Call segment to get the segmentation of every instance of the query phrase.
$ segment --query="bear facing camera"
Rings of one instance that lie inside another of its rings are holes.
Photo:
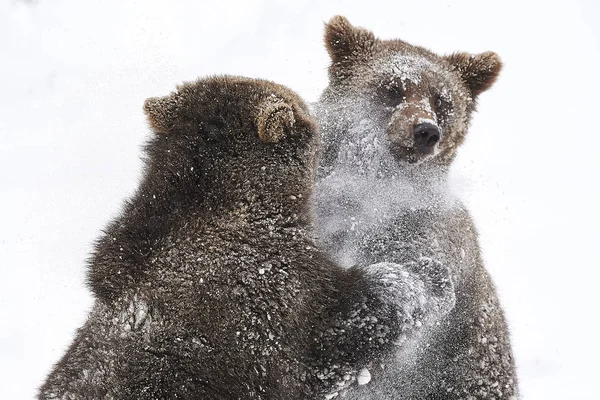
[[[384,263],[343,269],[313,245],[310,203],[320,139],[304,102],[291,90],[267,81],[221,75],[182,85],[167,97],[147,99],[144,108],[154,135],[146,146],[145,171],[138,190],[98,240],[88,267],[88,283],[96,299],[92,311],[63,358],[56,365],[39,392],[39,399],[307,399],[330,398],[368,382],[382,358],[392,350],[405,348],[421,333],[421,327],[434,324],[454,307],[454,290],[447,269],[434,260],[424,259],[402,265]]]
[[[449,267],[456,290],[456,306],[440,323],[427,329],[416,342],[412,354],[391,355],[382,374],[373,377],[372,382],[347,396],[346,400],[391,399],[516,399],[519,395],[518,378],[506,319],[492,279],[485,266],[474,221],[450,184],[450,168],[466,136],[480,96],[494,84],[502,68],[500,57],[494,52],[471,54],[463,52],[441,55],[399,39],[379,39],[369,30],[351,24],[344,16],[334,16],[325,27],[325,45],[330,56],[329,83],[315,107],[318,123],[322,129],[323,149],[315,194],[320,243],[334,259],[347,266],[383,262],[403,264],[427,255]]]

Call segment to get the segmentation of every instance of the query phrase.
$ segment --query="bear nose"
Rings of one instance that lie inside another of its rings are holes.
[[[440,141],[441,137],[441,133],[439,129],[436,125],[429,123],[421,123],[414,126],[413,130],[415,146],[418,150],[424,153],[431,153],[435,145]]]

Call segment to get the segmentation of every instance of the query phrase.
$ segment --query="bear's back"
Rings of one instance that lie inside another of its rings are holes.
[[[220,382],[221,390],[227,387],[228,396],[248,397],[248,393],[260,393],[261,388],[284,390],[277,398],[294,398],[310,388],[303,380],[312,372],[309,361],[313,334],[309,327],[320,327],[324,307],[341,270],[321,254],[307,238],[305,230],[298,227],[276,228],[254,218],[242,209],[205,221],[192,215],[167,235],[151,261],[152,267],[139,286],[142,293],[137,297],[147,297],[155,320],[147,346],[155,353],[134,349],[144,370],[155,371],[158,378],[166,367],[175,371],[181,369],[180,376],[201,377],[207,382]],[[157,363],[156,354],[162,354],[161,363]],[[126,368],[136,368],[134,362]],[[131,370],[126,376],[136,376]]]

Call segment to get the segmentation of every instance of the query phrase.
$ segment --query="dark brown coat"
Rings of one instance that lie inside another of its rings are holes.
[[[326,25],[325,43],[332,60],[329,70],[330,82],[316,105],[317,119],[323,133],[323,151],[318,174],[316,200],[321,243],[337,261],[347,266],[383,262],[403,264],[425,256],[440,262],[450,269],[457,295],[456,307],[440,324],[428,328],[410,351],[391,353],[383,369],[373,368],[373,381],[349,394],[349,399],[513,399],[518,391],[513,357],[505,319],[490,277],[484,268],[473,221],[460,201],[453,197],[447,186],[448,168],[467,132],[477,96],[494,84],[502,64],[495,53],[439,55],[399,40],[378,40],[370,31],[352,26],[345,18],[337,16]],[[423,145],[423,133],[429,141]]]
[[[270,82],[236,77],[213,77],[182,85],[168,97],[148,99],[144,108],[155,135],[146,147],[146,169],[139,189],[97,243],[89,268],[89,284],[97,300],[86,323],[40,390],[39,399],[316,399],[350,385],[364,367],[388,352],[395,342],[414,337],[422,323],[433,323],[453,306],[454,294],[446,269],[420,261],[399,268],[385,264],[371,268],[342,269],[315,247],[311,238],[312,220],[309,205],[314,179],[315,156],[320,139],[301,99],[288,89]]]

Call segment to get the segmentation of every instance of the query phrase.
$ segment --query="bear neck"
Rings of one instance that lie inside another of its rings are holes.
[[[173,232],[184,226],[188,235],[200,240],[234,221],[239,222],[240,215],[245,219],[241,229],[247,229],[253,236],[274,234],[296,240],[312,230],[312,213],[309,205],[312,189],[312,180],[308,177],[295,179],[291,176],[280,176],[258,182],[233,176],[228,182],[211,181],[212,177],[208,177],[160,175],[150,169],[132,200],[128,201],[120,217],[110,224],[96,244],[95,252],[91,260],[91,268],[102,269],[104,265],[119,264],[123,270],[132,274],[142,269],[151,259],[153,254]],[[94,292],[99,292],[93,285]]]

